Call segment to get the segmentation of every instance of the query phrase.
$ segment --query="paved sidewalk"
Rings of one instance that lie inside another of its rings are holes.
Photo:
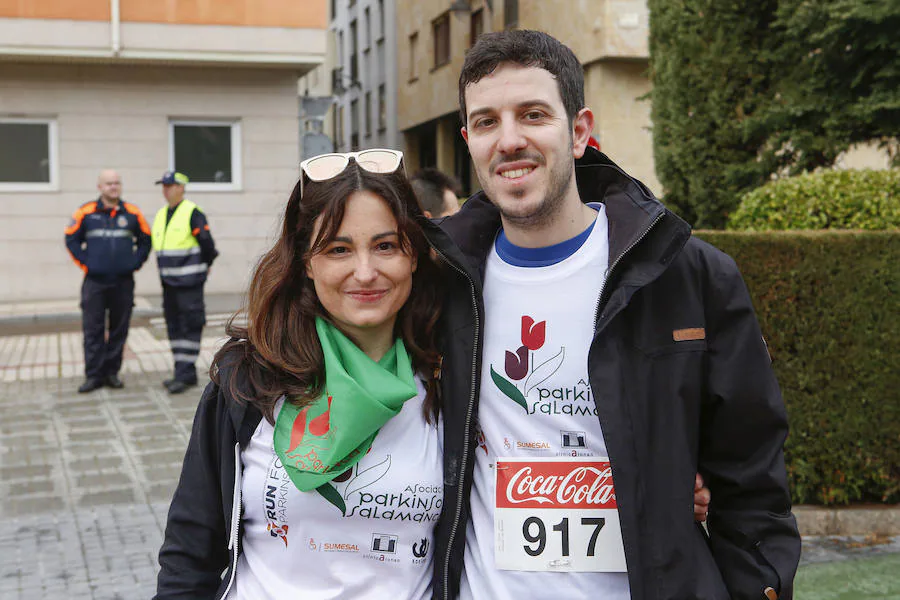
[[[0,474],[0,599],[126,599],[151,597],[155,590],[156,562],[171,493],[178,478],[194,412],[212,355],[223,339],[221,328],[207,330],[198,364],[202,385],[182,395],[170,396],[160,383],[172,370],[172,357],[160,328],[140,327],[130,330],[121,377],[127,386],[121,390],[102,389],[85,395],[76,394],[84,373],[80,334],[70,333],[0,337]]]
[[[82,396],[75,391],[84,378],[80,333],[57,333],[0,337],[0,578],[0,597],[4,600],[70,599],[121,600],[148,598],[154,594],[157,568],[156,557],[161,543],[169,500],[178,478],[194,412],[212,355],[224,338],[221,319],[205,330],[198,367],[202,385],[182,395],[170,396],[160,384],[172,369],[171,357],[160,321],[151,321],[149,326],[131,328],[121,376],[127,386],[121,390],[102,389]],[[900,538],[818,538],[804,538],[803,563],[832,562],[884,553],[900,553]]]
[[[83,377],[83,334],[75,332],[29,335],[0,336],[0,382],[35,381],[77,377]],[[123,356],[123,363],[120,375],[124,378],[134,375],[171,372],[173,367],[170,349],[162,327],[131,327]],[[207,371],[219,338],[225,333],[221,332],[215,337],[204,336],[197,365],[198,371]]]

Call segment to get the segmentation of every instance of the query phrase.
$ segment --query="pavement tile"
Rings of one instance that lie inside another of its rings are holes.
[[[102,456],[90,455],[92,456],[68,461],[68,468],[76,473],[81,472],[85,472],[120,469],[122,466],[122,458],[116,455]]]
[[[101,430],[106,428],[107,420],[103,418],[98,418],[92,415],[90,418],[78,419],[69,419],[65,421],[65,423],[71,433],[72,432],[87,430]]]
[[[108,428],[104,428],[102,429],[96,429],[69,431],[65,434],[68,442],[71,442],[75,443],[85,441],[91,441],[108,439],[111,437],[113,432]]]
[[[36,494],[49,493],[53,492],[55,488],[54,481],[47,479],[33,479],[29,481],[2,485],[8,486],[7,494],[13,496],[23,496]]]
[[[0,468],[0,481],[6,482],[24,479],[42,479],[49,476],[52,469],[50,465],[45,464],[43,465],[32,465],[12,467],[4,467]]]
[[[4,499],[3,510],[3,520],[13,517],[26,516],[32,515],[36,513],[43,513],[62,510],[66,507],[66,502],[62,497],[50,496],[45,497],[31,498],[14,498],[8,497]]]
[[[132,479],[123,473],[114,471],[106,472],[94,472],[83,474],[76,474],[74,478],[75,485],[80,488],[84,488],[92,490],[96,489],[117,488],[128,486],[133,483]]]
[[[131,489],[116,489],[114,490],[103,491],[84,494],[75,504],[79,507],[88,507],[112,504],[131,504],[136,501],[135,492]]]

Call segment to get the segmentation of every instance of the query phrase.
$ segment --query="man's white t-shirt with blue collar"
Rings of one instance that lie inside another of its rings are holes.
[[[460,598],[467,600],[523,600],[545,597],[627,599],[630,593],[606,448],[588,376],[588,353],[593,337],[596,308],[609,263],[607,215],[603,204],[591,204],[598,214],[592,226],[571,240],[545,248],[523,248],[512,245],[501,231],[488,258],[484,284],[485,328],[474,479]]]

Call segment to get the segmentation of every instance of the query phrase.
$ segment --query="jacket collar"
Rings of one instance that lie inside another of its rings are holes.
[[[96,201],[96,212],[102,212],[111,213],[117,211],[124,210],[124,201],[120,198],[116,206],[110,208],[105,205],[101,197],[98,197]]]
[[[576,182],[582,202],[601,202],[605,204],[609,221],[610,264],[638,242],[656,222],[664,216],[671,221],[666,228],[673,234],[677,233],[682,242],[676,246],[678,251],[690,235],[690,226],[670,212],[658,201],[644,184],[628,175],[604,154],[588,146],[584,156],[576,161]],[[499,212],[481,190],[468,200],[457,214],[443,220],[440,225],[453,239],[470,264],[479,271],[479,280],[483,279],[485,261],[501,225]]]
[[[246,447],[262,417],[259,410],[233,398],[228,390],[232,375],[238,378],[236,383],[240,387],[246,386],[247,382],[240,371],[233,372],[235,362],[240,358],[241,350],[234,349],[219,360],[218,367],[218,379],[221,385],[217,385],[217,392],[220,396],[219,401],[224,402],[226,407],[229,423],[235,433],[235,439],[240,443],[241,449]]]

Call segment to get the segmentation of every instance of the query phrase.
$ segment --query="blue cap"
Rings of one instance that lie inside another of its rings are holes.
[[[189,182],[189,178],[185,175],[179,172],[169,170],[165,172],[160,180],[155,181],[156,184],[171,185],[173,184],[184,185]]]

